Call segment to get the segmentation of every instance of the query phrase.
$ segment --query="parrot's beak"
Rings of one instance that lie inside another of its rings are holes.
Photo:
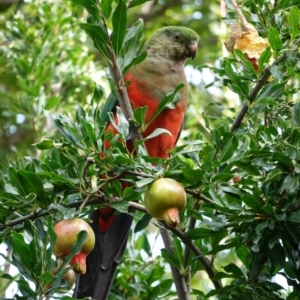
[[[195,41],[191,41],[191,43],[190,43],[186,46],[187,52],[187,57],[191,57],[189,58],[194,59],[197,53],[198,48],[197,46],[197,42]]]

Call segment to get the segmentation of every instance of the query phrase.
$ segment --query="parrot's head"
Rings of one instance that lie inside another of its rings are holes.
[[[165,58],[177,61],[185,61],[186,58],[194,58],[197,52],[198,37],[197,33],[193,30],[186,27],[174,26],[168,26],[162,28],[154,33],[145,44],[145,49],[148,53],[148,55],[150,51],[152,55],[156,53],[157,54],[165,56]]]

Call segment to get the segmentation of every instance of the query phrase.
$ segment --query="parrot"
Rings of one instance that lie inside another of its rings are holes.
[[[198,35],[194,30],[181,26],[166,26],[156,31],[146,42],[144,46],[147,56],[142,62],[130,68],[124,76],[124,82],[128,84],[126,88],[133,109],[140,107],[147,107],[145,122],[148,122],[155,113],[159,104],[168,94],[173,92],[179,85],[184,84],[182,88],[178,90],[179,100],[172,108],[165,107],[151,122],[142,134],[143,138],[148,137],[156,128],[163,128],[170,133],[163,133],[145,141],[145,146],[149,156],[165,159],[169,158],[169,151],[174,148],[180,134],[188,104],[188,88],[184,65],[187,58],[195,59],[198,48]],[[87,257],[87,269],[86,274],[81,274],[77,276],[74,294],[75,298],[81,299],[88,296],[98,300],[107,300],[114,279],[117,267],[123,257],[133,218],[130,214],[122,213],[116,214],[113,208],[107,207],[96,210],[90,214],[91,226],[95,233],[96,241],[94,249]],[[116,128],[111,124],[107,124],[106,132],[118,133]],[[118,118],[116,112],[113,119],[118,125]],[[109,142],[105,142],[105,147],[109,149]],[[129,139],[128,144],[133,143]]]

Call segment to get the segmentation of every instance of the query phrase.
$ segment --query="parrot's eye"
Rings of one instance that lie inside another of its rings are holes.
[[[179,33],[176,33],[173,35],[173,39],[176,41],[180,40],[180,34]]]

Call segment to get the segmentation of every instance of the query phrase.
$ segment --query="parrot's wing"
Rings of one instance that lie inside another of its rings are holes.
[[[87,270],[86,274],[77,276],[74,297],[81,298],[92,295],[93,298],[97,300],[106,300],[112,284],[113,282],[116,269],[123,256],[126,246],[128,236],[133,217],[128,214],[119,214],[115,216],[114,221],[110,227],[106,232],[102,232],[98,223],[99,211],[97,210],[91,214],[91,225],[94,231],[96,239],[96,243],[94,249],[87,257]]]

